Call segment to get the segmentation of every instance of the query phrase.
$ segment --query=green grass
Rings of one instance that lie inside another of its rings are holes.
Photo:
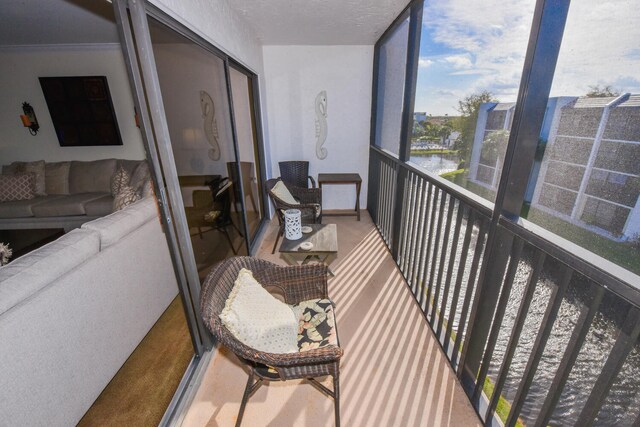
[[[501,395],[497,404],[495,412],[502,421],[503,423],[506,422],[508,416],[511,408],[511,404]],[[484,383],[483,390],[486,396],[490,399],[493,395],[494,385],[490,379],[487,376]],[[516,421],[516,427],[524,427],[524,424],[519,417]]]
[[[415,149],[411,148],[411,154],[414,155],[431,155],[438,154],[453,155],[457,155],[459,151],[455,150],[443,149]]]
[[[505,423],[509,414],[511,407],[511,403],[501,395],[498,401],[495,412],[498,417]],[[493,395],[494,389],[495,388],[493,382],[486,376],[483,387],[483,390],[489,401]],[[440,312],[438,308],[433,306],[434,300],[432,295],[429,300],[429,305],[436,310],[436,315],[440,318]],[[456,332],[452,328],[450,340],[455,344],[456,336]],[[519,417],[516,421],[516,427],[526,427]],[[443,320],[443,330],[446,330],[449,319],[445,318]],[[462,341],[457,351],[462,352]],[[431,326],[435,328],[435,325]]]
[[[458,170],[440,175],[442,177],[448,180],[453,182],[455,184],[467,189],[472,192],[487,200],[491,201],[495,201],[495,191],[489,189],[468,180],[468,169],[458,169]]]
[[[465,169],[460,169],[444,173],[440,175],[442,177],[451,181],[454,181],[455,183],[455,177],[458,175],[464,174],[466,171]]]
[[[607,238],[577,225],[573,224],[547,213],[531,207],[528,212],[528,219],[533,222],[558,235],[579,245],[628,270],[640,275],[640,257],[637,249],[627,242],[618,242]]]

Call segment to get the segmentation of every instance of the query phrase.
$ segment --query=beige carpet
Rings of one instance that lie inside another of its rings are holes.
[[[337,320],[340,342],[346,352],[341,364],[341,413],[343,426],[474,426],[481,424],[473,409],[391,257],[367,214],[363,213],[361,223],[352,218],[326,218],[323,222],[337,222],[339,254],[332,267],[337,276],[329,281],[329,293],[337,305]],[[243,421],[243,426],[333,426],[333,402],[304,381],[274,382],[259,389],[248,402]],[[212,360],[201,385],[182,425],[186,427],[217,426],[234,426],[247,377],[246,371],[233,354],[223,348]],[[283,264],[278,254],[270,255],[276,228],[272,222],[258,256]]]
[[[81,420],[78,425],[83,427],[94,426],[124,426],[149,427],[158,425],[193,355],[193,349],[180,297],[178,296],[170,305]]]

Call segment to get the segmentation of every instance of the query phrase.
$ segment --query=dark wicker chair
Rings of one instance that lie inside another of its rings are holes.
[[[321,223],[322,219],[321,207],[322,205],[322,192],[320,188],[309,188],[293,187],[286,185],[292,195],[300,204],[294,205],[287,203],[275,195],[271,190],[281,178],[267,180],[265,183],[265,190],[268,194],[273,204],[279,223],[279,231],[271,253],[275,253],[276,248],[280,238],[284,233],[284,211],[288,209],[299,209],[301,212],[301,219],[303,224]]]
[[[194,190],[192,193],[193,203],[194,207],[185,207],[187,221],[189,228],[197,228],[197,233],[202,239],[204,232],[217,230],[222,232],[225,236],[235,256],[238,253],[234,246],[228,230],[231,225],[242,238],[243,236],[242,232],[234,222],[231,215],[231,202],[230,195],[233,186],[228,186],[228,178],[224,178],[215,178],[211,181],[206,183],[210,188],[210,190]],[[207,220],[206,214],[213,211],[217,211],[220,215],[212,220]],[[206,231],[202,230],[205,227]]]
[[[323,393],[334,399],[336,427],[340,425],[339,400],[339,364],[344,351],[338,345],[329,345],[303,352],[278,354],[258,351],[240,342],[224,325],[219,317],[240,270],[246,268],[252,271],[254,276],[266,289],[273,288],[283,294],[287,304],[296,304],[306,300],[328,298],[327,281],[328,266],[322,264],[282,267],[264,260],[250,257],[234,257],[221,262],[212,268],[203,285],[200,301],[203,321],[219,343],[230,349],[249,369],[249,376],[235,426],[240,426],[247,401],[264,380],[271,381],[297,379],[306,379]],[[333,376],[333,390],[329,389],[314,379],[328,375]]]
[[[288,187],[292,187],[309,188],[308,180],[311,182],[312,188],[316,188],[316,181],[308,174],[309,166],[309,161],[285,161],[279,162],[279,166],[281,178]]]

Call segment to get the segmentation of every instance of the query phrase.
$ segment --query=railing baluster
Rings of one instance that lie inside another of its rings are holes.
[[[480,260],[484,251],[484,245],[489,221],[481,217],[480,220],[478,235],[471,268],[469,275],[464,299],[460,317],[459,325],[454,346],[454,351],[452,355],[452,366],[455,365],[459,355],[459,351],[462,340],[464,334],[467,317],[476,281]],[[462,364],[457,369],[457,374],[459,378],[462,371]]]
[[[628,355],[635,345],[640,334],[640,309],[635,306],[631,306],[614,345],[610,353],[578,418],[576,425],[583,426],[591,426],[596,418],[605,399]]]
[[[416,248],[414,256],[414,260],[410,275],[413,285],[412,289],[413,289],[415,295],[417,295],[419,283],[419,272],[422,265],[422,249],[424,245],[424,231],[427,225],[426,223],[428,215],[427,216],[428,193],[427,189],[429,185],[427,181],[421,178],[420,177],[421,185],[422,201],[417,219],[418,227],[416,238]]]
[[[439,267],[435,287],[434,300],[432,305],[432,309],[430,321],[433,325],[438,308],[438,303],[444,270],[449,237],[453,211],[454,198],[450,194],[449,199],[446,223],[444,230],[444,234],[440,251]],[[444,193],[441,208],[443,207],[446,201],[446,197],[447,193]],[[444,215],[444,211],[441,209],[440,215]],[[438,230],[442,229],[439,224]],[[439,218],[439,223],[441,222],[441,218]],[[437,316],[441,317],[442,313]]]
[[[493,393],[486,413],[485,420],[490,420],[492,414],[496,407],[500,397],[509,372],[512,360],[519,341],[520,337],[530,306],[545,260],[545,254],[541,251],[537,251],[533,264],[533,268],[530,274],[516,317],[497,378]]]
[[[475,211],[471,209],[468,209],[468,218],[467,216],[465,235],[461,250],[458,270],[454,287],[447,325],[445,333],[444,344],[443,342],[445,353],[448,352],[450,341],[456,310],[458,306],[458,302],[466,265],[467,256],[470,244],[475,218]],[[466,208],[461,202],[459,208],[461,212]],[[453,353],[457,350],[454,348]]]
[[[472,402],[477,405],[481,396],[487,374],[489,369],[504,317],[511,293],[513,282],[519,266],[524,243],[520,238],[515,238],[513,242],[511,252],[509,264],[505,277],[503,286],[494,317],[480,369],[473,395],[472,396]]]
[[[377,226],[378,230],[381,232],[383,239],[386,243],[386,234],[383,225],[385,221],[385,201],[387,188],[386,185],[386,169],[384,159],[380,164],[380,181],[378,186],[380,196],[378,200],[378,217],[379,215]]]
[[[560,283],[554,287],[551,293],[550,300],[547,306],[526,367],[515,396],[505,426],[509,427],[513,427],[517,420],[529,390],[548,339],[552,329],[560,307],[574,270],[561,263],[561,274]]]
[[[398,246],[398,259],[396,262],[400,268],[402,261],[404,258],[402,255],[406,246],[407,242],[406,235],[407,222],[408,210],[408,206],[405,206],[401,213],[401,217],[400,234],[398,237],[399,241]],[[408,197],[409,186],[405,185],[403,191],[402,200],[406,201]]]
[[[593,282],[590,282],[589,292],[591,296],[591,300],[588,304],[581,307],[579,316],[553,380],[534,426],[539,427],[544,427],[548,425],[554,410],[561,396],[563,390],[590,328],[605,293],[605,289]]]
[[[423,180],[416,176],[417,178],[417,189],[418,195],[416,205],[415,214],[413,218],[414,226],[412,237],[412,250],[410,254],[410,264],[407,270],[407,274],[408,282],[410,283],[412,291],[415,293],[416,287],[416,281],[413,276],[414,274],[419,244],[419,235],[424,201]]]
[[[431,269],[429,277],[428,288],[425,313],[430,316],[429,323],[433,323],[432,315],[434,308],[432,302],[432,298],[436,288],[435,281],[436,275],[435,275],[437,264],[438,256],[440,252],[440,241],[442,225],[444,214],[444,208],[446,204],[447,197],[447,193],[440,191],[439,194],[439,206],[436,224],[431,265]]]
[[[415,174],[409,173],[406,179],[407,185],[404,186],[403,197],[402,222],[400,230],[399,254],[397,262],[402,273],[405,274],[405,270],[408,263],[406,254],[411,243],[408,237],[409,231],[411,224],[410,220],[412,207],[411,204],[413,200],[412,185]]]
[[[411,206],[411,217],[408,219],[412,222],[409,225],[409,231],[407,234],[407,240],[409,243],[407,246],[407,264],[403,270],[404,276],[409,284],[409,286],[412,286],[411,279],[411,264],[413,261],[413,256],[416,246],[416,230],[418,226],[416,222],[416,218],[418,215],[420,200],[420,183],[418,182],[418,178],[414,173],[413,177],[415,178],[412,184],[411,191],[413,195],[413,206]]]
[[[398,175],[398,167],[394,162],[391,166],[391,176],[390,199],[388,220],[389,240],[391,246],[397,237],[393,231],[393,227],[395,216],[394,212],[395,208],[396,191]]]
[[[420,267],[416,277],[416,281],[419,285],[417,288],[416,296],[422,308],[422,302],[425,289],[425,283],[424,279],[428,266],[428,255],[429,247],[427,234],[429,229],[430,222],[429,221],[430,216],[429,214],[432,208],[432,194],[434,186],[430,182],[426,181],[428,186],[426,198],[427,200],[424,212],[423,231],[420,240],[421,240]]]
[[[433,271],[434,267],[433,262],[429,263],[430,252],[433,248],[432,244],[437,212],[440,192],[440,188],[435,187],[433,195],[433,204],[431,210],[431,214],[429,228],[427,255],[426,261],[428,265],[429,272]],[[424,292],[421,294],[420,303],[424,313],[427,314],[429,309],[429,300],[431,292],[431,285],[430,281],[427,281],[427,269],[425,269],[425,274],[422,280],[427,289],[426,293]],[[434,256],[437,252],[434,248],[433,250]]]
[[[463,213],[462,205],[458,203],[455,226],[449,259],[443,294],[442,302],[440,310],[440,314],[436,334],[439,340],[441,334],[443,322],[444,322],[446,309],[454,267],[455,256],[457,252]],[[455,200],[452,196],[451,200],[453,205],[449,207],[452,212],[455,205]],[[447,322],[452,321],[449,318]]]
[[[390,198],[392,190],[391,185],[391,178],[390,169],[389,165],[385,161],[385,180],[384,187],[383,191],[385,192],[384,219],[383,225],[382,227],[384,231],[385,239],[388,245],[391,244],[388,225],[389,219],[390,202]]]

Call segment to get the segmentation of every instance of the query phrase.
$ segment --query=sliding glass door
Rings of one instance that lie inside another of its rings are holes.
[[[230,83],[233,102],[234,119],[237,131],[238,151],[243,186],[242,190],[246,212],[248,230],[251,243],[253,243],[264,218],[262,180],[259,172],[261,169],[259,143],[254,105],[257,92],[254,87],[255,78],[249,73],[236,66],[231,66],[229,70]],[[240,188],[236,187],[238,196]]]
[[[204,279],[213,264],[233,255],[248,255],[243,220],[243,184],[251,186],[250,175],[242,176],[244,182],[239,179],[233,129],[225,71],[225,63],[223,59],[169,28],[153,18],[149,18],[150,35],[175,165],[195,262],[200,280]]]
[[[140,124],[156,180],[156,193],[177,276],[195,350],[195,356],[165,417],[172,417],[207,351],[212,345],[212,338],[202,322],[199,307],[200,289],[211,267],[220,261],[235,255],[249,255],[264,221],[265,203],[261,188],[264,177],[257,83],[257,76],[188,29],[142,1],[113,0]]]

